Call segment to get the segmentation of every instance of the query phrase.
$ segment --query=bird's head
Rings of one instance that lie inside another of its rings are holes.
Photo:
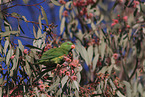
[[[65,42],[61,44],[60,48],[62,48],[69,51],[70,50],[75,48],[75,45],[71,42]]]

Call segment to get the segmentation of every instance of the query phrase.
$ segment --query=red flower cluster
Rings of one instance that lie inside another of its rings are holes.
[[[94,1],[92,0],[77,0],[77,1],[72,3],[74,4],[72,5],[80,7],[89,5],[90,4],[94,4]]]

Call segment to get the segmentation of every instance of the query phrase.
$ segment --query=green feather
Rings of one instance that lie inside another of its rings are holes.
[[[43,53],[42,57],[41,58],[38,63],[40,64],[44,64],[44,65],[49,67],[54,66],[54,68],[57,64],[61,64],[63,61],[65,55],[66,57],[71,49],[71,46],[74,44],[70,42],[64,42],[64,44],[63,42],[59,48],[53,48]]]

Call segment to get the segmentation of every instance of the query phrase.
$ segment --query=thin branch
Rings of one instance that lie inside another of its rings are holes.
[[[136,72],[136,70],[138,66],[138,57],[136,60],[136,64],[134,69],[133,72],[129,78],[129,82],[130,81]]]
[[[42,2],[30,5],[17,4],[13,5],[14,6],[7,7],[1,10],[2,11],[6,10],[10,8],[12,8],[18,6],[35,6],[39,5],[47,0],[43,0]]]
[[[7,17],[11,17],[15,18],[19,20],[23,20],[24,21],[24,19],[19,17],[13,16],[9,14],[6,14]],[[35,24],[39,24],[39,22],[31,21],[28,20],[26,21],[25,22]],[[41,22],[42,25],[50,27],[49,25],[42,23]]]

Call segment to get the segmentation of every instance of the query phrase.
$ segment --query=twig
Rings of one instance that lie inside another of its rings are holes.
[[[12,8],[18,6],[35,6],[39,5],[47,0],[43,0],[42,2],[30,5],[26,5],[18,4],[12,5],[14,6],[7,7],[1,10],[2,11],[6,10],[10,8]]]
[[[136,60],[136,64],[132,74],[131,75],[128,80],[130,81],[131,79],[134,75],[138,66],[138,57]]]

